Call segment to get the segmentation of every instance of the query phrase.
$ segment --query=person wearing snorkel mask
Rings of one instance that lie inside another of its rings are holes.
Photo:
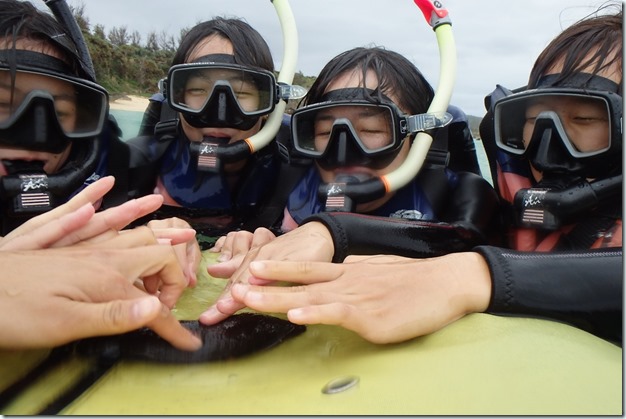
[[[110,142],[111,128],[107,125],[108,96],[105,90],[94,82],[79,55],[75,43],[64,33],[61,25],[55,26],[43,19],[23,19],[23,15],[16,15],[12,8],[8,7],[0,11],[0,127],[0,204],[2,208],[2,234],[6,234],[30,218],[47,211],[63,203],[83,187],[107,173],[105,145]],[[25,9],[32,6],[24,4]],[[126,200],[125,193],[121,202]]]
[[[337,250],[333,256],[333,241],[319,240],[317,223],[307,223],[321,219],[331,229],[337,211],[341,218],[351,219],[355,224],[353,240],[359,241],[359,253],[374,254],[402,248],[402,240],[419,240],[423,245],[423,254],[429,256],[467,250],[479,244],[488,243],[498,232],[498,225],[493,223],[498,207],[496,193],[488,182],[476,173],[451,170],[443,164],[427,164],[411,182],[396,191],[384,193],[380,198],[355,200],[350,196],[332,197],[320,196],[320,188],[340,183],[357,184],[391,173],[405,162],[420,122],[427,119],[431,132],[450,123],[453,117],[447,113],[440,115],[426,114],[435,92],[419,71],[408,59],[397,53],[380,47],[353,48],[336,56],[322,70],[307,94],[302,105],[292,115],[292,138],[296,152],[316,162],[290,194],[281,230],[289,232],[275,239],[268,229],[258,229],[253,233],[233,232],[218,240],[212,251],[221,253],[217,263],[207,267],[209,274],[219,277],[231,277],[230,283],[246,277],[245,268],[250,259],[265,257],[279,260],[287,255],[292,260],[341,261],[345,255]],[[208,323],[220,320],[241,306],[218,309],[225,295],[201,319]],[[417,234],[405,234],[406,230],[413,231],[412,224],[419,225]],[[384,230],[390,220],[395,229],[387,234]],[[463,115],[457,108],[450,106],[449,111]],[[449,137],[448,143],[459,142],[458,138]],[[334,208],[336,200],[342,203]]]
[[[336,56],[324,67],[300,106],[292,115],[292,138],[296,153],[312,160],[316,163],[291,193],[282,226],[282,231],[290,231],[311,215],[324,211],[340,210],[380,216],[418,220],[452,220],[457,216],[454,211],[465,212],[455,200],[459,190],[465,189],[465,181],[443,163],[437,171],[427,169],[405,187],[376,199],[364,198],[355,201],[349,196],[341,197],[344,204],[337,209],[326,195],[320,196],[319,187],[345,182],[358,184],[390,173],[397,169],[406,161],[414,136],[422,128],[415,128],[418,118],[428,117],[433,120],[431,129],[435,136],[447,135],[450,123],[466,123],[465,113],[451,105],[447,111],[455,114],[425,115],[434,95],[433,89],[414,65],[400,54],[380,47],[352,49]],[[450,145],[469,141],[473,145],[472,138],[447,138]],[[491,189],[480,177],[467,175],[481,187]],[[473,147],[466,154],[476,159]],[[479,231],[488,226],[476,226]]]
[[[574,209],[552,210],[552,218],[544,217],[550,227],[576,219],[576,209],[584,213],[578,224],[598,215],[611,221],[589,234],[591,238],[583,242],[571,240],[557,251],[542,251],[482,245],[468,252],[457,252],[434,258],[423,258],[420,240],[413,240],[413,250],[419,259],[409,257],[410,242],[396,235],[398,250],[387,255],[365,256],[348,256],[341,264],[273,258],[266,254],[249,262],[248,279],[231,286],[230,301],[222,301],[221,311],[244,306],[263,312],[286,313],[290,321],[299,324],[330,324],[345,327],[376,343],[393,343],[432,333],[472,312],[551,319],[572,325],[621,346],[623,309],[623,270],[621,237],[621,199],[621,167],[623,59],[623,5],[617,4],[618,12],[593,15],[568,27],[549,44],[536,61],[529,80],[529,90],[495,101],[495,131],[500,148],[508,153],[499,156],[498,165],[508,156],[526,167],[526,181],[515,189],[540,188],[547,194],[554,190],[570,190],[565,198],[590,187],[598,192],[595,204],[578,203]],[[339,252],[358,253],[366,236],[358,231],[359,222],[338,214],[318,223],[315,239],[302,243],[313,247],[316,241],[334,247],[331,258]],[[389,227],[366,232],[376,240],[383,240],[394,231]],[[288,281],[299,287],[266,286],[275,281]],[[487,127],[494,122],[488,113],[485,123]],[[535,222],[535,230],[543,230],[544,224]],[[509,182],[503,175],[497,182]],[[519,171],[513,181],[522,178]]]
[[[124,203],[103,208],[116,188],[113,176],[99,176],[111,144],[102,136],[107,108],[107,91],[94,83],[87,50],[78,48],[82,40],[72,32],[73,17],[67,5],[61,0],[49,5],[53,15],[40,10],[28,1],[0,0],[0,200],[4,233],[0,239],[0,346],[6,349],[49,348],[87,337],[122,333],[147,326],[178,348],[196,350],[201,344],[200,340],[180,324],[170,310],[188,284],[173,246],[164,245],[163,241],[176,245],[192,240],[196,233],[190,229],[151,230],[145,227],[119,232],[128,224],[158,208],[163,198],[153,195],[127,201],[125,192],[114,196]],[[125,155],[115,154],[116,161]]]
[[[147,133],[158,119],[153,135],[130,140],[133,161],[143,161],[134,172],[140,194],[156,192],[164,197],[164,205],[153,218],[176,216],[208,235],[214,236],[232,229],[245,228],[272,194],[277,183],[281,161],[274,141],[261,149],[246,153],[235,147],[247,148],[246,140],[259,132],[278,101],[278,85],[273,74],[274,66],[268,45],[257,31],[241,20],[218,17],[195,26],[184,37],[176,53],[163,87],[166,100],[162,102],[153,101],[147,110],[142,125],[142,132]],[[217,152],[227,149],[236,150],[225,156]]]
[[[491,106],[490,113],[480,128],[485,137],[494,136],[497,149],[495,178],[505,209],[506,221],[513,226],[508,231],[510,246],[518,250],[566,250],[622,246],[622,114],[623,99],[621,73],[617,63],[621,56],[616,56],[613,45],[608,42],[587,50],[587,59],[571,63],[569,55],[564,65],[558,51],[546,50],[537,60],[527,88],[514,93],[500,86],[487,99]]]

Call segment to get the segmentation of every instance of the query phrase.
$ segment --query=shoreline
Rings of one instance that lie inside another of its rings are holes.
[[[149,99],[144,97],[133,95],[125,95],[114,100],[109,100],[109,105],[111,110],[133,111],[144,112],[149,104]]]

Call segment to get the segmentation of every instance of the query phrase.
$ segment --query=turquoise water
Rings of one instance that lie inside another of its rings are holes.
[[[137,135],[143,116],[143,112],[137,111],[129,111],[113,110],[113,109],[109,111],[115,118],[117,121],[119,126],[122,130],[122,138],[125,140],[135,137]]]
[[[131,111],[111,110],[110,112],[116,119],[123,133],[122,137],[125,140],[129,139],[137,135],[143,116],[143,112]],[[481,140],[475,140],[475,142],[479,163],[483,175],[491,184],[492,182],[487,160]]]

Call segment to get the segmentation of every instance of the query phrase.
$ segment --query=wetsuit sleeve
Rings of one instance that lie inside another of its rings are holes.
[[[501,232],[500,203],[497,193],[489,183],[481,176],[468,172],[460,172],[456,174],[457,183],[447,200],[438,220],[473,231],[475,235],[488,238],[490,244],[502,244]]]
[[[492,297],[487,312],[493,314],[545,318],[564,322],[621,345],[622,335],[622,319],[623,265],[621,248],[590,250],[575,252],[555,252],[551,253],[521,252],[490,246],[479,246],[475,250],[481,254],[487,261],[492,277]]]
[[[454,252],[467,251],[480,244],[484,244],[483,239],[471,230],[463,227],[441,222],[429,222],[369,216],[354,213],[334,212],[314,214],[303,221],[305,222],[316,221],[323,223],[328,229],[332,237],[335,249],[333,262],[341,262],[349,255],[392,254],[402,256],[419,258],[432,257]]]

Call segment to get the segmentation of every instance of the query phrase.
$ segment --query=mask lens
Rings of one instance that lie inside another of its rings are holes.
[[[535,140],[542,137],[535,132],[536,129],[544,129],[546,121],[553,121],[550,125],[555,130],[569,153],[576,158],[590,157],[607,151],[611,146],[611,114],[609,102],[606,98],[599,96],[579,93],[557,92],[541,92],[535,91],[531,94],[520,94],[507,97],[496,104],[494,114],[496,143],[503,150],[513,154],[523,155]]]
[[[342,126],[350,130],[360,149],[367,155],[374,155],[392,148],[400,142],[396,130],[395,115],[391,107],[366,103],[357,104],[349,103],[325,105],[315,105],[297,110],[294,114],[292,119],[295,148],[303,153],[313,157],[322,155],[328,148],[338,127]]]
[[[273,108],[276,85],[273,77],[270,73],[246,69],[241,67],[201,64],[203,65],[185,65],[172,69],[169,78],[171,104],[180,111],[195,114],[200,113],[211,99],[216,91],[227,91],[235,100],[241,113],[250,116],[259,116],[270,112]]]
[[[19,70],[15,71],[15,80],[8,69],[0,69],[0,128],[6,128],[12,125],[21,115],[28,106],[33,97],[38,96],[51,97],[56,117],[63,132],[70,138],[76,138],[91,137],[100,133],[105,119],[107,100],[106,95],[103,91],[79,82],[47,74]]]

